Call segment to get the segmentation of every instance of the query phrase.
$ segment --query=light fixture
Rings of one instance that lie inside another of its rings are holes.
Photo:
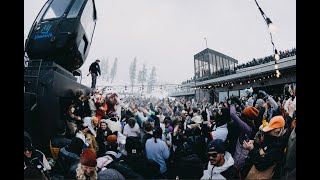
[[[257,2],[257,0],[255,0],[255,2],[262,16],[265,21],[268,28],[271,40],[271,44],[273,45],[273,49],[275,54],[274,55],[275,60],[275,64],[277,64],[277,61],[280,60],[280,57],[278,52],[276,48],[275,47],[273,40],[272,33],[275,33],[271,31],[274,31],[276,29],[271,20],[269,17],[267,17]],[[277,67],[276,70],[278,70]]]
[[[275,67],[275,70],[278,70],[278,65],[276,63],[274,67]]]
[[[275,55],[274,56],[276,61],[280,60],[280,56],[276,48],[275,50]]]
[[[272,23],[268,25],[270,26],[268,28],[271,33],[274,34],[277,32],[278,28]]]
[[[276,70],[276,77],[279,78],[281,74],[280,74],[279,70]]]
[[[259,10],[265,21],[268,27],[269,32],[274,34],[276,32],[277,28],[273,23],[269,17],[267,17],[259,5],[256,0],[255,0],[256,4],[257,5]]]

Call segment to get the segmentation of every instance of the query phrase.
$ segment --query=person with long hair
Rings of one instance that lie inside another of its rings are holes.
[[[169,158],[170,153],[169,148],[165,142],[161,139],[162,137],[162,129],[158,126],[154,128],[153,133],[153,137],[147,140],[146,144],[145,146],[147,159],[150,159],[156,161],[160,166],[160,171],[162,174],[166,173],[167,169],[167,166],[165,160]]]
[[[96,156],[94,152],[91,149],[87,148],[88,149],[84,149],[83,152],[80,157],[80,162],[76,170],[76,179],[79,180],[97,180],[97,165]]]

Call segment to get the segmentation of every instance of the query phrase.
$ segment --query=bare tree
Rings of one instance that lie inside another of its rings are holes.
[[[157,82],[156,81],[156,69],[153,65],[152,70],[149,77],[147,92],[150,93],[152,93],[150,92],[154,89],[154,85],[155,86]]]
[[[103,79],[107,81],[109,81],[109,61],[107,57],[107,59],[103,58],[101,64],[101,74]]]
[[[147,65],[143,64],[143,69],[138,72],[138,83],[140,84],[141,82],[142,86],[142,92],[144,90],[144,86],[143,83],[146,82],[147,76],[147,71],[146,66]]]
[[[136,78],[136,69],[137,61],[136,56],[133,61],[131,63],[129,69],[129,75],[132,88],[132,93],[133,91],[133,86],[135,82]]]
[[[142,81],[143,83],[146,82],[147,76],[147,69],[145,64],[143,64],[142,75]]]
[[[111,67],[110,78],[111,79],[111,83],[113,83],[113,81],[116,75],[117,71],[117,64],[118,60],[119,59],[115,58],[113,66]]]

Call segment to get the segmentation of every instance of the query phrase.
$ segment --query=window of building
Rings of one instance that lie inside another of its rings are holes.
[[[239,97],[239,90],[235,90],[233,91],[229,91],[229,99],[232,95],[233,96]]]
[[[228,92],[226,91],[222,91],[224,92],[219,92],[219,102],[225,102],[226,98],[228,98]]]

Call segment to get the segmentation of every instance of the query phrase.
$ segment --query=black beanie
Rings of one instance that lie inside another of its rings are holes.
[[[24,148],[32,149],[32,141],[30,135],[26,132],[24,132]]]

